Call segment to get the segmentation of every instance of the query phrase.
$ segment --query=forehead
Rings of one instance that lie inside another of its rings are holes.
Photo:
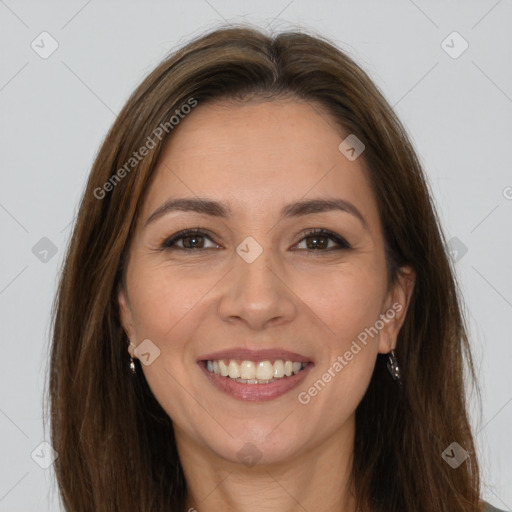
[[[362,158],[350,161],[339,151],[338,146],[346,136],[330,115],[317,105],[290,100],[276,101],[198,105],[174,130],[160,158],[144,202],[143,214],[148,214],[171,196],[207,197],[228,202],[234,211],[247,215],[262,211],[273,214],[286,202],[325,195],[341,197],[357,204],[370,223],[378,221],[378,214]]]

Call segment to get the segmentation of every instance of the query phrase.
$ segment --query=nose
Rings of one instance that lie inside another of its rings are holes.
[[[264,251],[254,262],[248,263],[236,255],[233,271],[229,272],[224,281],[222,293],[219,304],[218,313],[224,321],[232,323],[237,322],[243,322],[250,328],[254,330],[261,330],[271,325],[275,327],[292,321],[297,312],[298,300],[294,294],[283,269],[276,262],[271,262],[268,251]]]

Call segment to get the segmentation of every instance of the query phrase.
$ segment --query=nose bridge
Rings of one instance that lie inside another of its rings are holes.
[[[227,287],[221,298],[219,312],[224,320],[231,319],[237,317],[245,321],[253,328],[261,328],[270,320],[283,322],[288,321],[293,317],[295,306],[292,294],[284,282],[284,276],[280,275],[282,268],[270,249],[257,248],[253,241],[247,239],[239,245],[233,262],[234,268],[229,274]]]

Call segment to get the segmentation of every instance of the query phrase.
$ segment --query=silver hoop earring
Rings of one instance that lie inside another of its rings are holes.
[[[399,367],[397,358],[394,350],[390,350],[392,351],[388,354],[388,357],[387,366],[390,373],[394,380],[399,382],[400,384],[401,382],[401,376],[400,369]]]

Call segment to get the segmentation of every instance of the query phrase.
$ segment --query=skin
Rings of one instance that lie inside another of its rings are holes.
[[[405,267],[396,285],[388,288],[383,236],[376,201],[371,192],[362,157],[350,162],[337,148],[345,137],[321,108],[303,102],[278,100],[197,106],[175,130],[162,155],[144,199],[130,247],[125,282],[118,295],[122,324],[131,342],[129,353],[135,358],[134,347],[147,338],[159,348],[161,354],[142,370],[155,396],[172,419],[181,460],[188,483],[188,506],[201,511],[270,511],[319,510],[356,510],[349,478],[355,428],[355,410],[368,387],[378,352],[387,353],[394,347],[414,284],[414,272]],[[315,365],[301,386],[272,401],[249,402],[232,399],[212,386],[195,362],[203,354],[234,347],[287,349],[307,356]],[[403,306],[349,363],[306,406],[298,402],[297,394],[310,388],[350,347],[353,340],[395,304]],[[330,211],[277,221],[280,209],[287,203],[310,198],[342,198],[354,204],[366,220],[367,230],[356,216],[343,211]],[[225,220],[194,212],[169,212],[143,227],[150,215],[171,197],[193,198],[199,196],[227,203],[233,213]],[[164,241],[182,229],[199,227],[208,230],[212,238],[199,238],[199,249],[158,250]],[[324,228],[347,240],[352,249],[329,250],[338,244],[323,237],[329,248],[309,249],[302,233],[307,228]],[[263,253],[250,265],[236,253],[237,246],[249,235],[263,248]],[[254,445],[260,458],[254,466],[243,465],[236,454],[248,441]]]

